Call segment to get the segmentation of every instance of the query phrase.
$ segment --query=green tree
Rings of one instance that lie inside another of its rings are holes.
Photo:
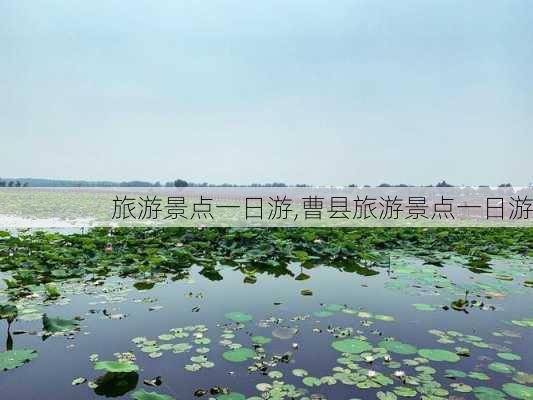
[[[177,187],[185,187],[189,186],[187,182],[184,180],[180,179],[176,179],[174,182],[174,186]]]

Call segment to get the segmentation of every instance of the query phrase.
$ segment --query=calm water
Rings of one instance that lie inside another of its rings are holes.
[[[63,298],[46,305],[42,299],[27,300],[18,306],[26,312],[64,318],[83,317],[80,331],[72,336],[41,337],[42,323],[40,319],[30,321],[18,320],[13,323],[8,337],[6,320],[0,321],[0,343],[4,346],[36,349],[40,356],[19,368],[0,373],[0,399],[95,399],[104,396],[130,398],[135,388],[170,395],[176,399],[193,399],[195,390],[221,386],[249,397],[262,395],[255,385],[279,380],[293,385],[307,395],[319,394],[328,399],[375,399],[377,391],[390,391],[404,384],[399,379],[378,389],[363,389],[337,381],[333,385],[308,386],[292,373],[293,369],[305,369],[309,376],[320,378],[334,375],[332,368],[347,367],[336,360],[343,355],[330,344],[338,339],[327,328],[352,328],[351,336],[363,335],[373,347],[389,336],[418,348],[446,349],[454,353],[457,346],[470,348],[470,357],[462,357],[458,362],[433,361],[423,364],[436,370],[429,375],[450,393],[442,398],[475,398],[474,393],[454,391],[450,384],[461,382],[472,387],[485,386],[500,389],[503,384],[511,382],[518,372],[532,374],[533,328],[519,326],[511,322],[533,317],[533,289],[524,286],[522,282],[532,279],[532,263],[526,259],[495,262],[494,269],[510,275],[514,280],[496,279],[493,274],[474,274],[453,259],[443,268],[423,264],[420,260],[397,254],[391,258],[391,267],[379,269],[379,275],[368,276],[324,266],[306,270],[291,264],[292,275],[275,276],[257,272],[255,283],[245,283],[243,273],[230,267],[220,267],[220,277],[204,277],[196,266],[182,279],[158,276],[154,288],[140,291],[133,287],[134,279],[108,278],[103,286],[74,281],[61,287]],[[290,360],[266,369],[265,373],[278,370],[284,376],[277,379],[247,368],[256,361],[229,362],[221,355],[231,349],[219,343],[227,325],[232,330],[236,325],[224,315],[236,311],[251,315],[253,319],[234,332],[230,341],[252,349],[251,336],[261,335],[273,340],[263,346],[267,360],[274,355],[290,354]],[[80,376],[92,382],[105,372],[95,371],[89,357],[97,353],[99,360],[115,360],[114,352],[133,352],[140,370],[123,389],[124,394],[92,389],[85,383],[75,386],[71,382]],[[200,324],[209,328],[202,336],[210,339],[210,343],[196,345],[191,337],[172,339],[168,343],[190,342],[194,348],[178,354],[164,350],[159,358],[152,358],[131,341],[137,336],[157,340],[158,345],[167,342],[157,338],[171,329]],[[397,369],[413,376],[421,373],[402,361],[420,356],[390,353],[392,362],[403,363],[393,369],[381,357],[371,363],[354,361],[359,367],[392,376]],[[427,331],[436,329],[477,336],[490,347],[478,346],[455,336],[455,343],[438,343],[439,336]],[[468,313],[440,308],[463,295],[469,289],[468,300],[481,300],[484,305],[467,308]],[[208,348],[207,358],[216,365],[193,372],[185,369],[191,357],[198,356],[197,348]],[[444,376],[446,369],[486,373],[491,379],[483,381],[469,377],[452,380]],[[298,329],[293,338],[280,339],[272,332],[281,326]],[[495,361],[513,366],[512,372],[496,372],[487,366]],[[521,359],[507,361],[497,356],[497,352],[518,354]],[[148,387],[143,380],[161,376],[160,387]],[[435,305],[434,311],[419,310],[413,304]],[[435,276],[446,276],[448,284],[437,283]],[[375,319],[376,315],[392,316],[394,321]],[[310,278],[305,280],[294,279],[302,271]],[[311,289],[313,296],[302,296],[302,289]],[[260,322],[272,317],[281,320],[268,324]],[[331,309],[331,315],[323,314],[313,313]],[[417,276],[410,268],[426,272]],[[214,397],[207,394],[202,399]]]

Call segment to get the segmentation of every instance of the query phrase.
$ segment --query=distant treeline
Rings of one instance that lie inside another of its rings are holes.
[[[21,182],[18,180],[15,181],[11,180],[5,181],[0,179],[0,187],[26,187],[29,185],[28,182]]]
[[[159,182],[153,182],[136,180],[132,181],[97,181],[75,180],[61,180],[51,179],[29,178],[18,178],[12,179],[4,178],[0,178],[0,187],[91,187],[287,187],[291,186],[300,187],[305,187],[310,186],[305,184],[288,185],[282,182],[262,183],[254,183],[246,185],[225,183],[221,184],[213,184],[205,182],[201,183],[190,182],[180,179],[163,183]]]
[[[102,187],[309,187],[313,185],[301,184],[289,185],[283,182],[240,184],[232,184],[228,183],[218,184],[213,184],[205,182],[199,183],[189,182],[183,179],[178,179],[163,183],[159,182],[137,181],[96,181],[74,180],[66,180],[27,178],[4,179],[0,178],[0,187]],[[396,184],[382,183],[377,187],[414,187],[418,185],[402,184]],[[444,180],[434,185],[426,185],[426,187],[454,187],[454,185],[450,184]],[[371,187],[371,185],[363,185],[349,184],[348,187]],[[512,187],[511,183],[504,183],[497,186],[500,187]],[[482,187],[488,187],[488,185],[479,185]]]

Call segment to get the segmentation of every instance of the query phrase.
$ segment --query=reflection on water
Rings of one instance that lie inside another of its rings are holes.
[[[486,267],[464,268],[452,257],[442,266],[393,252],[390,258],[373,267],[351,263],[322,266],[292,264],[289,268],[228,266],[213,268],[195,268],[172,275],[145,275],[136,279],[114,278],[67,282],[60,286],[61,297],[47,300],[44,292],[37,298],[18,299],[18,318],[9,326],[3,319],[0,337],[7,349],[36,349],[40,356],[18,368],[0,373],[0,393],[19,399],[129,398],[137,388],[169,395],[176,399],[214,398],[227,389],[246,397],[225,397],[235,399],[266,396],[281,398],[374,399],[379,391],[399,397],[454,398],[507,398],[510,392],[530,387],[533,373],[530,360],[533,341],[531,326],[533,290],[522,283],[532,280],[532,265],[530,259],[495,260],[489,274]],[[80,322],[80,331],[43,339],[41,313]],[[140,370],[132,372],[112,372],[95,369],[95,362],[120,360],[127,356]],[[490,389],[495,390],[490,397],[483,397]],[[81,383],[73,386],[76,377]]]

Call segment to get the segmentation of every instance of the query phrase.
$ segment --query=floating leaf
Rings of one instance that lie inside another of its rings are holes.
[[[384,392],[380,391],[376,393],[376,397],[380,400],[396,400],[397,398],[397,396],[392,392]]]
[[[50,333],[66,332],[70,332],[78,329],[79,324],[80,323],[74,320],[70,320],[59,318],[49,318],[45,313],[42,318],[43,326],[43,330]]]
[[[505,393],[502,392],[496,389],[484,386],[478,386],[473,389],[474,396],[479,400],[503,400],[506,398]]]
[[[254,343],[262,345],[270,343],[272,339],[264,336],[253,336],[251,339]]]
[[[418,351],[419,355],[432,361],[458,362],[461,358],[456,354],[446,350],[440,349],[422,349]]]
[[[132,363],[121,361],[100,361],[95,363],[94,368],[96,370],[104,370],[109,372],[118,373],[123,373],[136,372],[139,370],[138,366]]]
[[[333,312],[325,310],[323,310],[315,312],[312,314],[318,318],[325,318],[329,317],[333,315]]]
[[[155,284],[155,282],[151,281],[137,281],[139,282],[135,282],[133,285],[136,289],[140,291],[149,290],[153,288]]]
[[[241,348],[229,351],[223,353],[223,358],[229,361],[234,362],[241,362],[254,357],[256,353],[251,349],[243,347],[241,347]]]
[[[270,371],[268,374],[269,377],[273,379],[279,379],[283,377],[283,373],[279,371]]]
[[[485,381],[491,380],[490,379],[490,377],[486,374],[481,372],[475,371],[468,373],[468,377],[474,379]]]
[[[389,322],[391,322],[395,320],[394,317],[386,315],[375,315],[374,318],[378,320]],[[389,393],[391,392],[386,392]]]
[[[325,306],[325,310],[332,312],[336,312],[341,311],[345,308],[345,306],[340,304],[328,304]]]
[[[316,386],[320,386],[321,384],[321,382],[319,378],[313,377],[308,376],[304,378],[303,379],[302,381],[304,385],[311,387]]]
[[[240,393],[232,392],[233,393],[225,394],[221,395],[216,398],[218,400],[246,400],[246,397]]]
[[[16,306],[11,304],[1,304],[0,307],[0,319],[5,319],[10,323],[16,318],[18,314],[18,310]]]
[[[395,394],[401,397],[415,397],[417,394],[417,392],[413,389],[409,387],[405,386],[400,386],[393,389],[393,390]]]
[[[86,378],[82,377],[78,377],[73,380],[71,384],[74,386],[76,386],[84,383],[88,380]]]
[[[523,385],[515,383],[507,383],[502,386],[502,390],[509,395],[514,398],[519,399],[533,399],[533,387]]]
[[[331,346],[338,351],[345,353],[349,353],[354,354],[360,353],[372,350],[372,346],[366,341],[357,339],[346,339],[344,340],[334,341]]]
[[[533,328],[533,318],[525,318],[527,319],[517,320],[512,320],[511,323],[518,326],[526,328]]]
[[[505,353],[497,353],[497,356],[505,360],[510,361],[521,360],[522,358],[520,355],[512,353],[507,353],[503,352]]]
[[[492,363],[491,363],[487,366],[490,370],[501,373],[509,374],[514,372],[515,368],[512,366],[504,363],[494,362]]]
[[[94,388],[95,393],[100,396],[111,397],[118,397],[124,395],[136,387],[139,379],[139,376],[137,372],[122,373],[108,372],[106,374],[100,377],[93,383],[89,382],[89,387]]]
[[[449,378],[464,378],[468,375],[465,372],[453,369],[446,369],[445,374],[446,372],[445,376]]]
[[[277,338],[281,339],[286,340],[293,338],[298,332],[298,329],[290,327],[277,327],[272,331],[272,335]]]
[[[472,391],[472,387],[466,384],[462,383],[453,383],[450,385],[455,391],[463,393],[468,393]]]
[[[308,375],[308,372],[306,370],[302,369],[293,369],[292,372],[293,375],[297,377],[304,377]]]
[[[379,342],[378,346],[384,348],[391,352],[404,355],[414,354],[418,351],[416,347],[399,341],[393,340],[386,340]]]
[[[161,394],[159,394],[155,392],[149,392],[144,390],[143,388],[132,393],[132,398],[135,400],[176,400],[172,397],[167,395]]]
[[[14,350],[6,351],[4,352],[0,352],[0,370],[9,370],[17,368],[30,361],[36,358],[38,355],[37,351],[32,349],[18,349]]]
[[[412,304],[413,307],[420,311],[435,311],[437,308],[435,306],[427,304],[418,303],[416,304]]]
[[[254,318],[249,314],[248,314],[236,311],[237,312],[232,312],[225,314],[226,318],[234,321],[237,322],[243,323],[251,321]]]

